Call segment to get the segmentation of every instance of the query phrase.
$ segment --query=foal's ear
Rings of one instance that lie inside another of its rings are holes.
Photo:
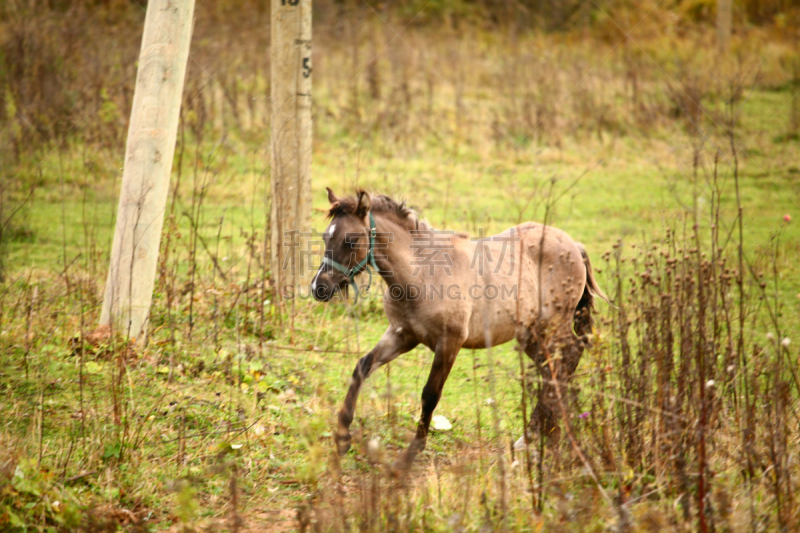
[[[371,208],[371,201],[370,196],[367,192],[362,190],[358,192],[358,203],[356,211],[356,216],[363,217],[367,215]]]
[[[338,198],[332,190],[328,187],[326,187],[329,202],[332,204],[338,202]]]

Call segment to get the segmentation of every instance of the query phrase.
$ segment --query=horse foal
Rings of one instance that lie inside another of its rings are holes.
[[[467,235],[435,230],[419,219],[414,211],[386,196],[359,191],[356,196],[339,198],[328,188],[330,226],[324,233],[325,249],[323,261],[311,284],[315,299],[326,302],[343,293],[348,285],[358,290],[353,277],[372,267],[385,280],[384,309],[389,325],[378,344],[357,363],[338,420],[335,438],[339,454],[347,453],[351,443],[350,429],[361,385],[375,370],[422,343],[435,353],[430,373],[422,392],[422,410],[415,437],[395,467],[408,468],[417,454],[425,448],[431,418],[460,348],[490,348],[516,339],[537,367],[544,380],[525,435],[537,433],[556,440],[559,430],[555,419],[568,389],[564,385],[574,372],[591,333],[594,297],[606,298],[597,285],[584,247],[557,228],[527,222],[494,236],[471,240]]]

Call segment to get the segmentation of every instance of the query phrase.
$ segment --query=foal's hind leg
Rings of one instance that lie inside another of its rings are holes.
[[[531,328],[523,337],[518,340],[527,354],[533,362],[542,379],[542,385],[538,388],[536,405],[531,413],[530,421],[527,429],[529,439],[536,435],[544,437],[549,441],[554,441],[558,439],[558,430],[555,420],[555,391],[552,385],[552,374],[548,359],[549,345],[543,332],[538,329]],[[522,448],[524,444],[524,435],[517,443],[516,448]]]
[[[528,356],[532,359],[542,378],[542,385],[539,390],[536,405],[532,413],[528,428],[529,437],[535,434],[545,437],[549,443],[554,444],[559,440],[560,432],[557,421],[560,416],[559,395],[565,400],[569,395],[568,381],[575,372],[584,348],[584,341],[576,336],[570,329],[563,327],[549,333],[541,328],[531,328],[518,340]],[[524,444],[524,436],[517,444],[518,449]]]
[[[338,416],[338,426],[335,438],[338,454],[344,454],[349,450],[351,443],[351,437],[349,429],[353,419],[357,399],[362,383],[370,374],[383,365],[414,348],[419,343],[400,329],[390,326],[376,345],[367,355],[361,358],[354,369],[350,385],[342,407]]]

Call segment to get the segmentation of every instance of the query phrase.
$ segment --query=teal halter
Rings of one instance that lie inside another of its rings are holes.
[[[369,236],[369,246],[367,254],[364,260],[355,265],[352,269],[347,269],[346,267],[329,257],[324,255],[321,262],[330,266],[347,276],[355,294],[355,303],[357,303],[359,294],[358,287],[355,281],[355,276],[359,273],[366,269],[369,275],[369,281],[367,285],[367,291],[371,285],[372,275],[370,267],[376,271],[380,270],[375,262],[374,245],[376,234],[376,229],[373,215],[370,211],[369,216],[370,227]]]

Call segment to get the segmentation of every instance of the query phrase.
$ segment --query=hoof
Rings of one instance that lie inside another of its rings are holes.
[[[337,434],[335,438],[336,446],[338,454],[341,456],[345,455],[349,450],[351,446],[351,436],[348,434],[343,436]]]
[[[413,462],[413,457],[409,458],[408,453],[404,452],[398,457],[394,463],[390,466],[388,470],[390,475],[394,478],[399,478],[410,470],[411,465]]]
[[[401,460],[399,459],[392,464],[387,466],[387,472],[391,478],[397,479],[401,477],[404,472],[404,470],[401,465]]]
[[[410,470],[413,463],[417,455],[425,449],[426,443],[424,439],[415,439],[410,444],[408,448],[403,452],[400,455],[391,467],[390,470],[394,477],[398,477],[402,474]]]

